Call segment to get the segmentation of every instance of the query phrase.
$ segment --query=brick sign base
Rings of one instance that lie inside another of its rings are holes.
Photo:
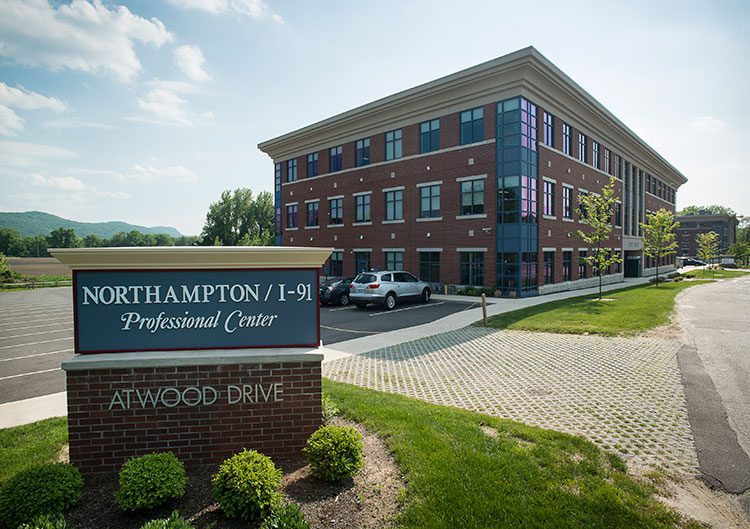
[[[311,350],[277,350],[201,351],[166,353],[129,353],[76,356],[62,365],[67,374],[68,422],[71,463],[85,474],[117,471],[128,458],[155,452],[171,451],[187,465],[217,464],[245,448],[255,449],[269,456],[297,453],[321,422],[321,363],[323,355]]]

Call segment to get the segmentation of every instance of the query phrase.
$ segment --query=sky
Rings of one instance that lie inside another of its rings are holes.
[[[0,211],[41,210],[78,221],[119,220],[146,226],[172,225],[184,234],[200,234],[209,204],[218,200],[222,191],[247,187],[256,192],[273,190],[273,161],[257,149],[258,143],[388,95],[532,45],[579,84],[689,179],[678,192],[677,206],[720,204],[750,216],[750,97],[750,4],[747,0],[685,1],[537,1],[533,2],[414,0],[345,1],[265,0],[72,0],[0,0]]]

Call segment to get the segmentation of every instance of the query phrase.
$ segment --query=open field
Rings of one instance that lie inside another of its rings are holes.
[[[8,261],[12,270],[24,276],[71,276],[71,270],[56,259],[51,257],[45,258],[25,258],[9,257]]]

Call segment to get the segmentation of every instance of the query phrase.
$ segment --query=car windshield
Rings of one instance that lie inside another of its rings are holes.
[[[340,282],[341,284],[341,280],[327,280],[322,283],[322,286],[337,286]]]
[[[367,284],[372,283],[376,281],[376,276],[372,274],[360,274],[355,278],[354,283]]]

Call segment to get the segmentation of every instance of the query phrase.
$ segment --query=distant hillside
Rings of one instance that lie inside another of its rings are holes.
[[[37,211],[29,211],[27,212],[0,212],[0,228],[5,227],[17,229],[23,237],[42,235],[47,235],[52,231],[59,228],[72,228],[78,237],[84,237],[88,235],[96,235],[103,238],[109,238],[119,232],[127,232],[135,230],[145,234],[154,234],[163,233],[177,238],[182,235],[178,230],[172,227],[145,227],[118,221],[101,222],[95,223],[73,221],[50,214]]]

